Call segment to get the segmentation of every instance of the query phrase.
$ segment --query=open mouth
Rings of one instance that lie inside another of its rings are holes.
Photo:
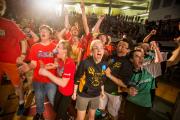
[[[99,57],[102,57],[102,54],[101,53],[97,53],[98,58]]]
[[[76,35],[79,33],[76,31],[74,31],[73,34]]]
[[[43,37],[45,37],[45,34],[40,35]]]
[[[137,64],[142,65],[143,63],[143,61],[141,61]]]

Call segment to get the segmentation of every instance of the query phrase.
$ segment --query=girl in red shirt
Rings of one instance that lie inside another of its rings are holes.
[[[57,45],[58,54],[57,55],[58,60],[56,61],[58,62],[57,69],[57,76],[53,74],[44,68],[40,68],[39,73],[41,75],[47,77],[53,82],[58,85],[58,92],[56,93],[54,106],[56,113],[57,111],[57,115],[56,117],[57,119],[68,120],[67,111],[67,109],[71,101],[71,95],[73,94],[74,86],[74,77],[76,66],[74,61],[71,57],[72,51],[72,49],[68,41],[66,40],[61,40]]]

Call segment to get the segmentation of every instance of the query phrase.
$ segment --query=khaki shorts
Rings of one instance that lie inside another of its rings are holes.
[[[104,99],[100,98],[99,110],[100,109],[105,110],[106,106],[107,105],[108,105],[107,108],[109,113],[114,117],[118,116],[118,112],[121,104],[122,98],[122,96],[117,96],[109,94],[105,92],[105,98]]]
[[[76,105],[76,109],[82,111],[84,111],[88,109],[86,108],[93,109],[97,109],[99,106],[99,96],[97,97],[90,98],[82,97],[78,95],[77,96]]]
[[[16,87],[20,86],[20,82],[21,84],[20,79],[18,69],[16,65],[17,64],[7,63],[0,62],[0,75],[3,75],[1,74],[6,73],[6,76],[7,74],[10,79],[14,87]]]

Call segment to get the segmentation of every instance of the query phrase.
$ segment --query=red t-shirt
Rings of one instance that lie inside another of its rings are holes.
[[[57,45],[59,41],[56,39],[52,39],[52,42]]]
[[[58,88],[59,92],[65,96],[71,96],[73,94],[74,86],[74,76],[76,68],[74,60],[71,58],[67,58],[64,64],[61,62],[63,61],[59,62],[59,68],[61,69],[62,73],[62,78],[69,78],[69,82],[67,83],[66,87],[63,87],[59,86]]]
[[[71,41],[72,37],[72,34],[70,32],[66,32],[64,36],[65,40],[67,40]]]
[[[108,54],[111,55],[113,50],[115,50],[112,45],[105,45],[105,50],[107,50]]]
[[[82,45],[85,51],[83,56],[83,60],[85,60],[90,54],[90,45],[93,39],[93,37],[91,33],[90,33],[84,37],[82,43]]]
[[[4,18],[0,18],[0,53],[1,57],[0,58],[0,62],[14,63],[15,65],[17,57],[19,57],[21,53],[20,42],[21,40],[25,39],[26,36],[25,35],[15,23],[15,22],[12,21]]]
[[[45,83],[52,82],[46,77],[42,76],[38,74],[40,66],[40,62],[41,60],[44,64],[53,63],[54,63],[54,56],[52,52],[52,51],[55,47],[56,46],[55,44],[51,42],[49,45],[45,46],[39,43],[34,44],[31,48],[29,56],[30,60],[38,61],[37,62],[37,66],[34,70],[34,76],[33,76],[35,81],[42,82],[47,82]],[[55,74],[55,70],[49,70],[51,73]]]
[[[26,57],[24,61],[29,62],[30,61],[29,56],[30,50],[32,45],[36,43],[36,41],[35,43],[33,38],[29,38],[27,41],[27,48],[26,53]]]

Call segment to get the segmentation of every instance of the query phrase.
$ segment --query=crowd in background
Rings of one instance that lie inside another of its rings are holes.
[[[104,15],[106,16],[102,23],[101,30],[101,32],[107,33],[109,35],[114,38],[120,38],[125,34],[131,37],[131,39],[140,42],[142,42],[142,40],[146,35],[148,33],[153,29],[157,29],[157,34],[152,38],[157,40],[155,41],[171,41],[176,37],[179,35],[178,27],[177,25],[179,21],[179,19],[169,19],[165,20],[149,21],[147,19],[141,18],[140,16],[136,16],[120,15],[122,14],[114,16]],[[34,31],[38,33],[38,27],[42,24],[46,24],[52,26],[56,32],[56,30],[60,30],[63,26],[64,19],[64,14],[58,15],[54,13],[55,14],[48,14],[48,11],[47,13],[39,12],[35,9],[34,11],[31,7],[31,9],[28,9],[28,7],[33,5],[28,6],[26,2],[22,5],[21,6],[18,2],[15,4],[11,4],[14,2],[9,2],[10,5],[9,5],[11,9],[6,12],[5,16],[10,19],[14,20],[19,24],[25,19],[29,21],[33,22]],[[70,23],[74,23],[76,21],[78,22],[80,29],[81,30],[82,30],[83,26],[81,20],[81,13],[71,12],[69,13]],[[88,22],[88,23],[91,29],[96,22],[98,18],[98,15],[94,13],[90,14],[87,14]],[[82,35],[83,31],[80,31],[80,35]]]
[[[87,109],[89,112],[89,119],[94,120],[98,109],[101,113],[110,114],[109,119],[118,119],[118,112],[121,106],[123,99],[126,103],[123,110],[125,113],[125,117],[129,120],[135,119],[136,120],[146,119],[148,113],[153,104],[153,98],[155,94],[156,82],[155,78],[161,75],[161,71],[159,66],[163,61],[167,68],[178,63],[180,59],[179,57],[180,51],[180,40],[179,35],[180,25],[179,20],[172,20],[149,22],[147,20],[143,21],[140,17],[119,15],[120,16],[111,16],[105,15],[97,17],[97,15],[85,15],[85,6],[82,0],[81,5],[82,14],[74,13],[70,13],[66,10],[64,10],[64,14],[61,16],[51,18],[51,16],[34,16],[29,17],[28,14],[19,16],[16,14],[6,14],[12,21],[10,21],[5,18],[1,17],[1,21],[5,23],[0,26],[2,30],[2,35],[1,46],[3,50],[0,51],[2,55],[6,56],[1,58],[0,64],[2,68],[0,70],[11,77],[15,75],[4,68],[12,64],[17,76],[20,74],[28,78],[29,76],[28,84],[29,90],[34,92],[36,103],[36,114],[33,118],[33,120],[43,120],[44,104],[44,99],[47,94],[47,96],[54,109],[57,114],[56,119],[68,120],[69,118],[67,111],[68,107],[71,103],[71,98],[76,101],[76,105],[74,106],[77,110],[77,120],[82,120],[85,118]],[[176,41],[177,47],[174,51],[169,59],[163,60],[159,47],[156,41],[167,41]],[[24,103],[20,81],[13,82],[13,78],[12,82],[14,86],[19,92],[20,97],[19,102],[18,115],[22,115],[24,111]],[[6,40],[10,40],[10,35],[14,41],[15,36],[17,36],[16,47],[19,48],[12,47],[15,44],[7,44]],[[16,52],[17,49],[19,53],[12,61],[7,57],[13,55],[9,53]],[[113,44],[113,38],[116,38],[118,43]],[[8,28],[6,24],[10,25],[13,29]],[[7,50],[4,45],[12,48]],[[8,37],[6,33],[8,30],[10,31]],[[16,67],[20,71],[17,73]],[[24,49],[25,45],[28,49]],[[21,42],[21,48],[19,45]]]

